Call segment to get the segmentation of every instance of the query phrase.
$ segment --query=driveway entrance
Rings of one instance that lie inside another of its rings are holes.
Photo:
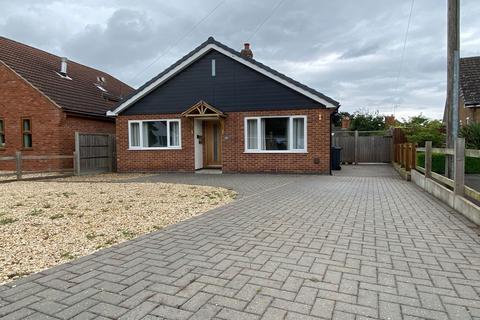
[[[344,167],[339,176],[222,175],[164,174],[149,179],[160,181],[221,185],[239,190],[241,195],[237,201],[184,222],[0,287],[0,317],[38,319],[93,319],[101,316],[111,319],[421,319],[480,319],[480,239],[477,229],[462,217],[412,184],[398,178],[388,166],[358,166],[361,171],[349,171],[349,167]]]

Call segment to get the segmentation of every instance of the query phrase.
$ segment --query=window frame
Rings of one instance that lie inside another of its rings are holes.
[[[147,119],[143,120],[128,120],[128,143],[129,147],[128,150],[178,150],[182,149],[182,128],[181,119]],[[143,122],[159,122],[161,121],[167,122],[167,129],[166,127],[167,135],[167,147],[143,147]],[[179,130],[179,146],[170,146],[170,122],[177,122]],[[139,142],[140,146],[132,146],[132,123],[139,123]]]
[[[29,117],[23,117],[22,116],[20,126],[21,124],[21,130],[22,146],[22,150],[29,150],[33,149],[33,128],[32,119]],[[31,137],[31,145],[30,147],[26,147],[24,143],[26,143],[25,142],[24,138],[25,134],[29,134]],[[29,121],[30,129],[29,131],[25,131],[24,128],[24,121],[27,120]]]
[[[0,145],[0,150],[2,150],[6,149],[7,144],[6,143],[5,126],[5,122],[4,118],[0,117],[0,122],[2,122],[2,125],[0,131],[0,135],[3,135],[4,140],[3,138],[4,146]]]
[[[244,153],[308,153],[307,142],[307,116],[303,115],[280,115],[278,116],[267,116],[245,117],[244,120]],[[261,120],[266,118],[288,118],[288,150],[265,150],[261,149],[262,143],[261,124]],[[293,119],[300,118],[304,120],[304,149],[293,149]],[[257,149],[248,149],[248,120],[257,120]]]

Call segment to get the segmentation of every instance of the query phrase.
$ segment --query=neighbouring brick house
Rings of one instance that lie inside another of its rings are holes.
[[[115,133],[115,121],[104,114],[119,101],[121,96],[130,93],[133,89],[112,76],[103,72],[9,39],[0,36],[0,157],[13,156],[18,151],[27,156],[52,155],[72,155],[74,151],[74,135],[75,131],[91,133]],[[23,170],[39,170],[56,169],[73,166],[71,160],[31,160],[23,162]],[[0,161],[0,170],[11,170],[15,167],[13,162]]]
[[[340,107],[338,102],[254,60],[248,43],[240,53],[226,46],[210,37],[208,40],[127,97],[108,115],[117,117],[117,169],[122,172],[143,171],[191,171],[204,168],[221,168],[223,172],[295,172],[330,173],[331,115]]]

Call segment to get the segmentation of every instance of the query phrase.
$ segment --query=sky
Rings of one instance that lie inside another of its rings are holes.
[[[411,6],[411,0],[230,0],[179,0],[171,1],[149,0],[78,0],[74,1],[36,0],[0,0],[0,35],[16,40],[107,72],[134,87],[139,86],[163,70],[211,36],[230,47],[240,50],[245,42],[250,42],[255,59],[341,102],[340,111],[354,112],[361,109],[384,114],[394,114],[399,119],[421,114],[434,118],[442,118],[445,98],[446,74],[446,0],[415,0],[413,7],[407,42],[405,38]],[[461,0],[461,57],[480,55],[480,3],[476,0]]]

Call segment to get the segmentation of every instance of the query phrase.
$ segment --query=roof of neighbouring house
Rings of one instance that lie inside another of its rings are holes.
[[[326,107],[337,108],[341,105],[339,102],[277,71],[251,58],[247,58],[241,55],[238,51],[231,48],[216,40],[210,36],[206,41],[159,74],[134,91],[119,103],[114,111],[109,113],[109,115],[116,115],[124,110],[144,96],[173,77],[194,62],[210,51],[215,50],[234,59],[243,64],[267,76],[276,81],[280,82],[294,90],[317,101]]]
[[[460,86],[461,92],[464,102],[466,106],[480,105],[480,56],[475,57],[460,58]]]
[[[52,54],[36,48],[0,36],[0,63],[2,62],[14,71],[67,112],[89,116],[102,117],[124,96],[133,91],[131,87],[112,76],[102,71],[68,60],[67,65],[67,77],[60,76],[61,57]],[[105,80],[100,84],[99,80]]]

